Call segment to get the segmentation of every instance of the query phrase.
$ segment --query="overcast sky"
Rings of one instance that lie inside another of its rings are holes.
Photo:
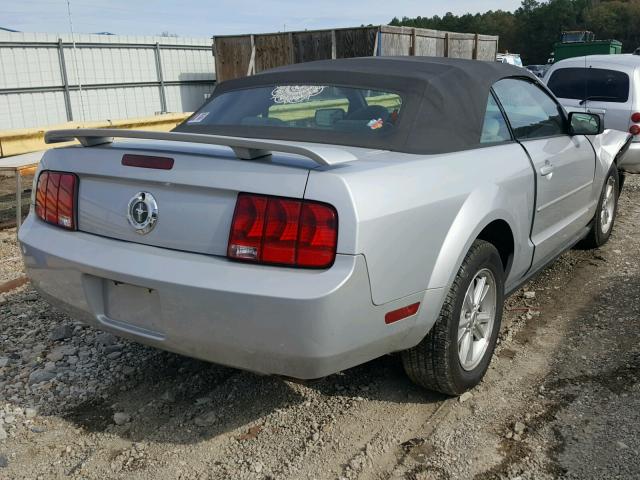
[[[168,32],[184,36],[208,37],[216,34],[251,33],[327,28],[387,23],[394,17],[443,15],[448,11],[458,14],[499,9],[512,11],[520,5],[520,0],[450,0],[446,1],[392,0],[207,0],[70,0],[74,32],[79,33],[110,32],[115,34],[150,35]],[[59,33],[69,32],[67,0],[0,0],[0,26],[21,31]]]

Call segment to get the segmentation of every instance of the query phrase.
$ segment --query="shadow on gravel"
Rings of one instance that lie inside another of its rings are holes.
[[[549,449],[549,455],[553,459],[556,472],[567,474],[572,478],[635,478],[640,475],[640,465],[637,460],[640,444],[637,432],[640,427],[640,318],[640,275],[630,275],[611,278],[607,287],[581,310],[571,326],[566,347],[558,352],[553,376],[544,385],[558,410],[551,424],[557,445]]]
[[[259,376],[169,353],[158,351],[157,355],[147,364],[137,366],[137,375],[127,381],[127,387],[116,385],[99,397],[83,403],[63,413],[65,419],[90,432],[107,432],[118,435],[126,440],[184,444],[194,443],[223,434],[243,426],[249,426],[258,419],[278,408],[301,403],[305,400],[286,383],[278,379]],[[114,423],[115,413],[120,413],[121,425]]]
[[[147,441],[161,443],[192,444],[224,434],[237,429],[251,433],[261,419],[278,409],[293,408],[307,402],[309,397],[321,402],[330,401],[331,397],[341,397],[346,401],[363,399],[399,403],[432,403],[441,401],[446,397],[430,393],[412,384],[406,376],[397,356],[386,356],[337,374],[312,382],[298,382],[273,376],[261,376],[184,357],[166,352],[159,351],[148,363],[133,366],[138,372],[126,381],[127,387],[115,384],[100,396],[62,412],[62,417],[88,432],[107,432],[131,441]],[[114,424],[114,416],[117,412],[124,413],[122,426]]]
[[[617,276],[586,305],[573,314],[564,339],[554,356],[552,372],[545,381],[540,392],[545,401],[545,409],[527,421],[527,436],[536,437],[546,430],[553,441],[546,447],[547,472],[555,478],[590,479],[613,478],[639,478],[640,472],[637,456],[640,451],[640,438],[637,434],[640,423],[640,303],[640,275]],[[474,480],[500,479],[515,473],[526,473],[517,465],[533,453],[528,443],[502,440],[503,461],[489,470],[475,476]],[[583,275],[598,274],[597,267],[583,271]],[[566,298],[571,298],[572,291],[565,291]]]
[[[428,404],[439,402],[448,398],[444,395],[431,392],[412,383],[404,372],[399,355],[387,355],[364,364],[325,378],[316,382],[304,382],[307,386],[326,396],[343,395],[362,398],[373,401],[381,401],[397,403]]]
[[[6,365],[0,368],[0,400],[22,407],[35,406],[41,415],[59,417],[87,432],[103,432],[125,440],[173,444],[192,444],[233,432],[233,436],[241,436],[263,426],[266,417],[274,413],[297,418],[306,418],[350,408],[363,400],[376,402],[426,404],[440,402],[444,397],[429,393],[412,384],[405,374],[397,356],[386,356],[315,382],[296,382],[281,378],[261,376],[172,354],[114,337],[82,324],[54,309],[31,288],[8,294],[0,306],[0,355]],[[27,385],[31,374],[43,372],[55,378]],[[62,331],[62,339],[52,336]]]
[[[119,338],[82,324],[52,307],[32,289],[26,288],[5,296],[0,306],[0,357],[5,363],[0,372],[0,399],[20,407],[35,406],[41,416],[59,417],[88,433],[109,433],[104,438],[171,444],[192,444],[231,433],[235,437],[250,435],[265,424],[265,418],[274,413],[290,418],[307,419],[355,407],[364,400],[393,404],[430,404],[440,402],[444,397],[430,393],[412,384],[405,374],[397,356],[386,356],[315,382],[296,382],[282,378],[261,376],[161,351]],[[47,376],[40,382],[28,383],[34,373]]]

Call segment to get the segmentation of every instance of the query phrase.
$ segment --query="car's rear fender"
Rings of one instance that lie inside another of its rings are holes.
[[[533,248],[525,222],[516,218],[513,212],[505,208],[508,195],[503,188],[495,184],[483,186],[471,192],[460,209],[447,234],[428,278],[427,291],[440,291],[439,303],[433,307],[440,311],[447,295],[465,257],[474,242],[489,228],[498,223],[507,225],[510,238],[504,243],[513,245],[513,252],[508,252],[511,257],[505,266],[505,292],[519,280],[530,267],[533,253]],[[429,331],[434,323],[417,323],[412,333],[412,337],[416,345]],[[523,212],[530,223],[530,216]],[[445,288],[437,288],[437,284]]]
[[[513,211],[509,211],[505,206],[508,200],[506,192],[497,185],[493,184],[474,190],[469,196],[460,210],[448,232],[433,268],[429,279],[428,288],[433,288],[437,285],[449,287],[453,282],[462,262],[474,241],[478,239],[486,228],[495,222],[504,222],[508,227],[510,239],[513,245],[513,249],[511,261],[505,265],[505,282],[507,286],[522,276],[530,267],[533,250],[533,246],[525,229],[525,223],[516,219]]]
[[[376,306],[425,289],[448,288],[471,243],[492,220],[504,220],[514,235],[515,252],[509,277],[522,275],[531,264],[531,245],[528,239],[532,221],[535,184],[531,165],[524,151],[517,143],[444,155],[422,156],[383,152],[342,167],[311,171],[304,197],[328,202],[337,207],[340,217],[338,252],[365,255],[371,283],[372,299]]]

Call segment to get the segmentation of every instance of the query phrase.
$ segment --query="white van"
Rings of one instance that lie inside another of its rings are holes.
[[[562,60],[552,66],[546,74],[544,80],[547,85],[560,101],[567,111],[583,110],[594,113],[599,113],[604,120],[605,128],[631,132],[633,140],[628,152],[624,156],[619,165],[621,169],[631,173],[640,173],[640,55],[590,55]]]

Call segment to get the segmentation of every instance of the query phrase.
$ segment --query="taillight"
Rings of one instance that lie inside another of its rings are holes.
[[[76,207],[77,187],[78,183],[76,175],[69,173],[49,171],[42,171],[38,179],[36,192],[35,209],[37,217],[46,222],[52,224],[71,230],[75,230],[76,226]]]
[[[260,263],[312,268],[326,268],[332,264],[336,256],[338,217],[335,208],[327,204],[319,202],[241,193],[238,197],[231,227],[228,248],[228,258]]]
[[[42,171],[38,179],[36,193],[35,209],[37,217],[44,220],[45,218],[46,194],[49,173],[46,171]]]
[[[302,210],[300,218],[300,223],[297,256],[297,264],[312,267],[321,267],[326,266],[332,263],[335,257],[337,238],[337,214],[333,208],[321,203],[304,202],[302,206]]]
[[[640,133],[640,125],[638,125],[632,124],[629,129],[629,133],[630,133],[635,136],[639,135]],[[640,123],[640,112],[636,112],[631,115],[631,122],[636,123]]]
[[[238,196],[230,233],[230,237],[228,247],[228,256],[234,258],[246,260],[259,261],[260,257],[267,203],[267,198],[242,194]]]
[[[292,265],[296,263],[296,246],[298,239],[299,224],[301,205],[301,201],[277,198],[270,198],[268,204],[262,246],[262,261],[267,263],[286,264]]]

